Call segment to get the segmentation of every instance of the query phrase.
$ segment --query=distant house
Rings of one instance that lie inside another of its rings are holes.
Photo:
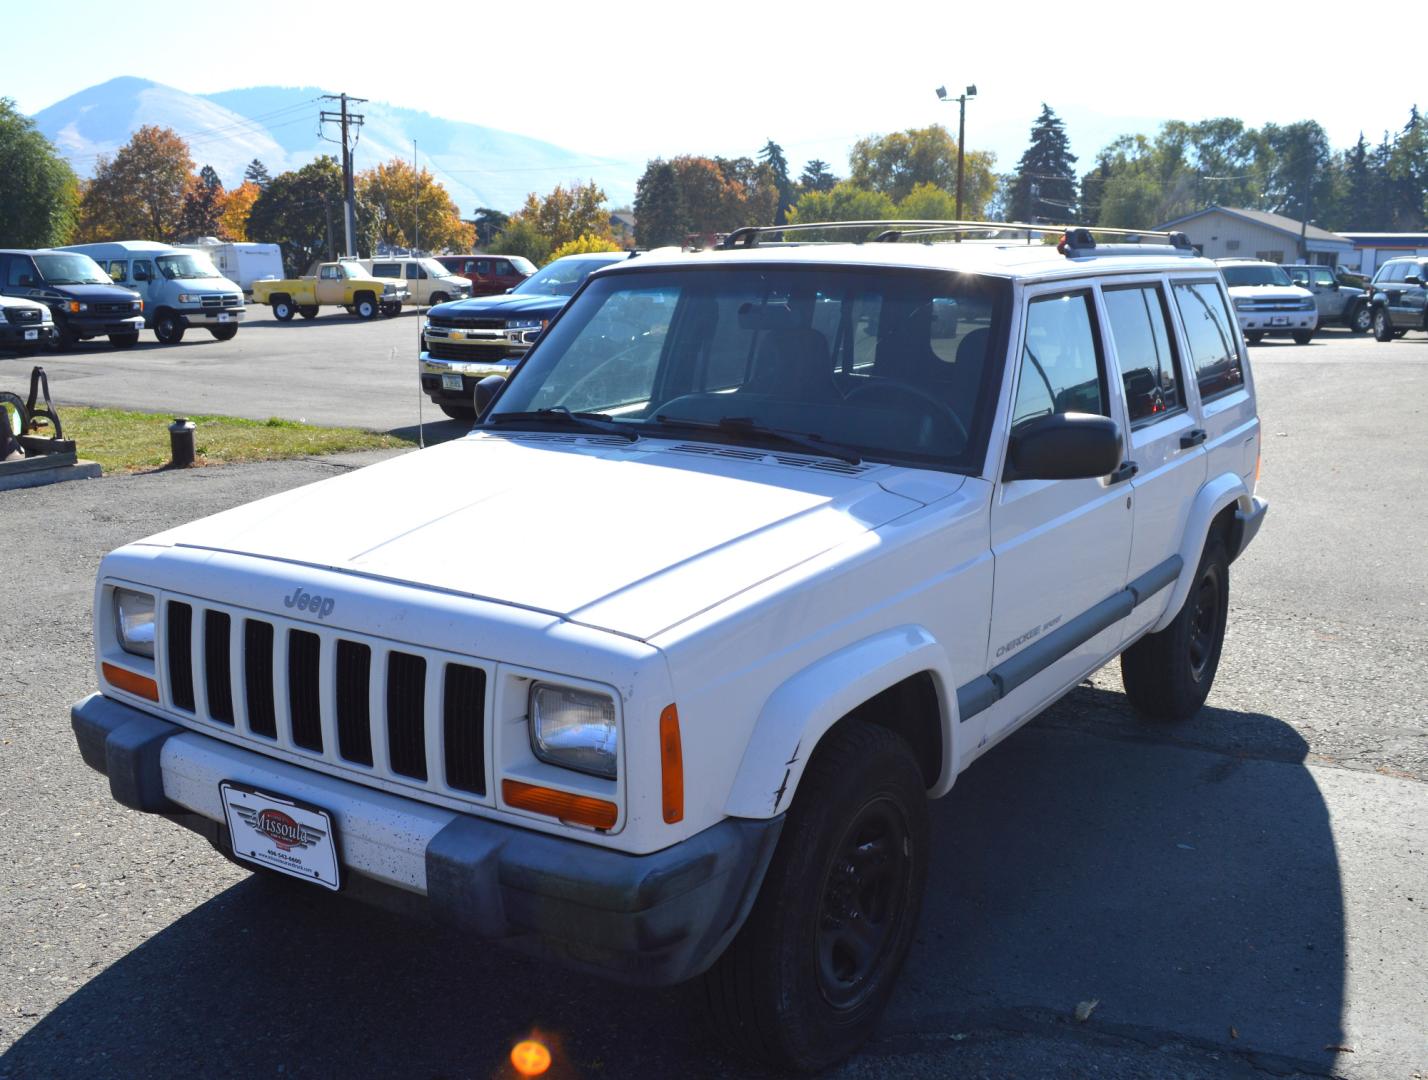
[[[1343,261],[1351,262],[1354,256],[1354,244],[1346,237],[1282,215],[1257,210],[1212,206],[1158,226],[1157,230],[1172,230],[1184,232],[1198,251],[1210,258],[1256,258],[1278,263],[1304,262],[1333,266]]]
[[[1428,255],[1428,232],[1373,233],[1365,232],[1344,232],[1343,236],[1352,241],[1358,261],[1356,269],[1366,275],[1372,275],[1380,265],[1388,259],[1401,256]]]

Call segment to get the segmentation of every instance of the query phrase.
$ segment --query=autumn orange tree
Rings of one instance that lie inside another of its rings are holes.
[[[531,192],[520,211],[513,215],[488,248],[494,253],[519,255],[543,265],[552,257],[552,252],[585,238],[590,242],[613,242],[606,194],[593,180],[586,184],[559,185],[544,197]],[[615,246],[599,250],[619,249]]]
[[[86,242],[125,239],[174,240],[181,230],[184,203],[194,169],[187,144],[172,129],[144,125],[112,158],[100,156],[93,179],[85,186],[80,207],[79,237]]]
[[[219,236],[225,240],[241,242],[248,240],[247,227],[252,208],[263,189],[254,181],[245,181],[241,185],[226,192],[221,201],[219,212]]]
[[[475,237],[472,225],[462,220],[457,207],[443,186],[436,181],[429,170],[416,168],[399,157],[358,174],[356,181],[357,194],[373,211],[380,241],[391,245],[410,248],[419,246],[427,250],[469,250]]]

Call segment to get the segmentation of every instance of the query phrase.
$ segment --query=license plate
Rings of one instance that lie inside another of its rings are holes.
[[[38,330],[26,330],[24,333],[24,339],[28,341],[34,341],[38,339]]]
[[[233,781],[222,781],[219,786],[234,855],[239,859],[313,883],[334,891],[340,888],[339,866],[330,814],[317,807],[282,796],[261,791]]]
[[[230,315],[227,313],[219,313],[218,318],[219,323],[225,323],[230,321]]]
[[[442,389],[447,390],[459,391],[463,390],[463,379],[461,375],[457,374],[444,374],[441,376],[442,382]]]
[[[1285,326],[1289,324],[1289,318],[1286,316],[1273,316],[1270,321],[1270,325],[1275,326]]]

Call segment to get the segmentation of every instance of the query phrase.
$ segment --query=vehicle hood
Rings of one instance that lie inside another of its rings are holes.
[[[1228,293],[1234,298],[1258,298],[1273,299],[1278,298],[1313,299],[1313,294],[1309,290],[1299,286],[1263,285],[1243,285],[1239,286],[1227,286]]]
[[[130,302],[141,299],[136,291],[114,285],[96,284],[55,285],[45,284],[40,291],[49,292],[71,299],[88,302]]]
[[[519,606],[643,640],[799,564],[895,519],[956,490],[964,478],[941,474],[932,487],[907,486],[913,495],[893,494],[877,481],[885,476],[894,486],[912,470],[877,464],[849,476],[809,469],[825,459],[782,456],[798,465],[779,464],[772,454],[751,461],[720,457],[721,448],[662,440],[577,439],[565,434],[476,432],[463,439],[280,494],[158,535],[141,543],[244,554],[421,586]]]
[[[171,283],[179,287],[182,292],[211,293],[242,293],[241,288],[234,282],[226,278],[200,278],[188,279],[180,278],[170,279]]]
[[[487,318],[510,318],[550,316],[558,312],[569,302],[569,297],[545,294],[498,294],[471,298],[438,305],[429,310],[429,316],[437,316]]]

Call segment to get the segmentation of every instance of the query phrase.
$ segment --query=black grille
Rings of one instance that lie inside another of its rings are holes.
[[[447,786],[479,794],[485,794],[484,743],[484,725],[485,673],[482,669],[449,663],[445,669],[443,709],[446,779]]]
[[[170,600],[167,606],[167,649],[171,700],[176,708],[191,712],[195,709],[191,647],[192,627],[192,608],[187,604]]]
[[[271,624],[254,620],[245,620],[244,654],[245,658],[245,694],[249,726],[253,733],[276,739],[276,723],[273,687],[273,654],[274,630]]]
[[[204,666],[208,710],[213,720],[230,725],[234,723],[231,680],[229,642],[231,621],[227,614],[207,609],[204,616],[205,631],[204,638]]]
[[[423,657],[394,651],[389,654],[387,690],[387,716],[389,760],[393,772],[424,781],[428,777],[425,750],[424,709],[426,662]]]
[[[336,661],[336,689],[339,750],[341,756],[348,760],[369,766],[373,764],[370,728],[370,701],[369,690],[371,651],[369,646],[341,639],[337,644]]]
[[[98,314],[129,314],[136,311],[132,302],[106,302],[93,304],[93,311]]]
[[[5,308],[5,314],[8,321],[12,323],[33,323],[37,324],[42,322],[44,312],[40,308],[18,307]]]
[[[477,362],[494,361],[516,357],[519,353],[508,348],[504,343],[496,342],[478,345],[470,344],[459,345],[428,338],[426,342],[428,355],[434,359]]]
[[[322,752],[319,673],[320,641],[318,635],[304,631],[294,630],[289,632],[288,651],[288,683],[292,738],[297,746],[317,752]]]
[[[506,319],[488,319],[442,315],[433,315],[429,317],[429,325],[450,328],[492,330],[504,330],[506,326]]]

